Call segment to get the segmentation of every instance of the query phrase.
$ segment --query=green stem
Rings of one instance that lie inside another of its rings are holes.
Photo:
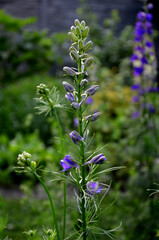
[[[81,163],[82,181],[82,189],[81,193],[82,199],[82,226],[83,236],[83,240],[86,240],[86,219],[85,202],[85,198],[84,193],[86,190],[85,172],[85,166],[82,165],[85,163],[84,144],[81,140],[80,147]],[[83,138],[83,133],[82,116],[82,107],[80,104],[79,112],[79,133]],[[78,102],[80,103],[81,101],[81,87],[80,83],[82,79],[82,75],[79,75],[78,82]],[[81,66],[81,60],[79,60],[78,67],[78,71],[80,72],[82,71]]]
[[[65,237],[66,220],[66,173],[64,172],[63,188],[63,224],[62,235],[62,239],[66,238]],[[58,116],[55,110],[54,112],[58,126],[60,139],[61,139],[61,151],[62,155],[64,153],[63,138],[61,126]]]
[[[49,199],[52,211],[53,221],[55,225],[57,235],[57,239],[60,240],[60,237],[58,227],[56,215],[53,202],[48,189],[43,181],[38,175],[36,172],[33,173],[35,176],[40,182],[44,188],[46,192]]]

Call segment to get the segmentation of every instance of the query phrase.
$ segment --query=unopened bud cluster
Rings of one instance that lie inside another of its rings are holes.
[[[18,155],[17,161],[18,159],[18,165],[23,168],[30,167],[30,170],[36,170],[36,162],[32,160],[31,161],[31,156],[32,158],[31,154],[25,151],[23,151],[23,153]]]
[[[45,84],[41,83],[41,84],[37,86],[37,94],[41,95],[42,98],[46,98],[49,94],[49,90]]]

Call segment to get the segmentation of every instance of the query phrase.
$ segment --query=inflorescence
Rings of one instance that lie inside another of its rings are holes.
[[[131,58],[131,63],[132,61],[134,75],[135,83],[132,87],[132,90],[136,93],[132,100],[132,102],[139,105],[139,109],[132,114],[132,118],[135,118],[141,116],[141,113],[145,114],[152,114],[156,112],[155,105],[151,99],[151,95],[155,93],[159,92],[159,87],[157,86],[156,75],[156,59],[153,41],[152,39],[153,35],[152,24],[152,14],[148,11],[151,11],[154,5],[150,3],[144,7],[144,11],[139,12],[137,15],[137,21],[135,26],[134,41],[134,52]]]

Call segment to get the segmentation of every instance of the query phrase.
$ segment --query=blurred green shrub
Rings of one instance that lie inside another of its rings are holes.
[[[25,134],[33,132],[37,129],[40,135],[43,139],[45,143],[48,142],[51,136],[51,126],[49,120],[36,114],[35,106],[36,104],[34,100],[36,96],[36,86],[42,82],[48,84],[52,81],[58,81],[52,78],[45,75],[37,75],[30,77],[26,78],[21,81],[11,84],[6,87],[1,89],[0,98],[0,106],[1,104],[0,113],[0,132],[7,135],[11,139],[15,137],[17,131]]]
[[[62,48],[61,46],[66,36],[67,40],[66,34],[61,33],[53,35],[55,36],[48,37],[46,31],[38,32],[40,31],[31,31],[27,30],[31,24],[34,24],[36,19],[32,18],[24,19],[24,20],[12,17],[9,15],[5,14],[2,9],[0,12],[0,85],[5,84],[19,79],[25,76],[31,76],[32,74],[45,72],[49,70],[53,63],[62,63],[62,57],[58,56],[57,51]]]
[[[27,178],[27,176],[23,175],[23,176],[15,172],[15,167],[17,162],[17,158],[18,154],[24,150],[28,151],[33,155],[37,162],[39,162],[41,167],[44,168],[47,164],[51,163],[50,165],[50,169],[54,167],[56,165],[57,167],[57,161],[59,161],[58,155],[55,150],[54,148],[50,147],[46,148],[44,144],[40,139],[38,133],[27,134],[26,136],[22,135],[21,133],[17,133],[17,134],[14,139],[10,140],[6,135],[1,135],[0,138],[0,184],[7,186],[10,185],[19,184]],[[32,179],[34,183],[34,176]],[[31,177],[30,175],[29,178]]]

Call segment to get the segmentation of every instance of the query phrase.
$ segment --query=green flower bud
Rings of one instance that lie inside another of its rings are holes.
[[[87,26],[86,26],[83,31],[82,33],[82,37],[85,38],[88,36],[89,31],[89,27]]]
[[[69,51],[73,51],[77,52],[76,48],[73,46],[72,45],[69,49]]]
[[[71,57],[74,58],[74,59],[76,62],[79,58],[79,56],[77,52],[72,50],[70,53]]]
[[[75,26],[79,26],[80,28],[80,23],[78,19],[75,19],[74,24],[75,22]]]
[[[72,32],[68,32],[68,34],[72,41],[74,42],[78,41],[78,39],[76,35]]]
[[[92,41],[88,41],[86,45],[85,45],[83,49],[85,51],[83,52],[87,52],[91,47],[92,49],[93,43]]]
[[[85,67],[89,67],[93,62],[93,57],[89,57],[91,58],[86,59],[85,64],[84,62]]]
[[[49,92],[49,90],[45,84],[41,83],[41,84],[37,86],[37,94],[43,95],[44,96],[48,96]]]
[[[36,162],[35,161],[31,161],[30,166],[34,171],[36,168]]]
[[[83,30],[86,25],[85,21],[83,20],[81,23],[81,29]]]
[[[71,33],[72,31],[75,35],[76,33],[76,28],[73,26],[71,26],[70,30],[71,28]]]
[[[78,42],[78,46],[79,50],[82,50],[84,46],[84,44],[82,40],[80,39]]]
[[[80,38],[81,34],[81,30],[79,26],[77,26],[76,29],[76,33]]]

